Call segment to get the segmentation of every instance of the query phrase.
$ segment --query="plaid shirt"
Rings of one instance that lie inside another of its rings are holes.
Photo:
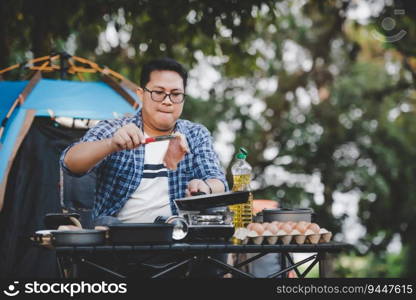
[[[76,144],[81,142],[96,141],[111,138],[117,129],[129,123],[133,123],[142,128],[141,109],[135,116],[118,119],[102,121],[92,128],[77,142],[67,147],[61,155],[60,164],[64,172],[72,176],[80,177],[94,170],[97,175],[96,198],[94,203],[93,218],[104,216],[115,216],[125,204],[140,184],[144,167],[145,147],[141,146],[132,150],[119,151],[109,155],[87,172],[82,174],[76,174],[71,172],[64,163],[64,158],[68,150]],[[177,208],[173,200],[185,197],[185,190],[189,181],[193,179],[200,179],[205,180],[211,178],[218,179],[224,183],[226,191],[228,186],[217,156],[213,150],[211,134],[203,125],[180,119],[176,122],[175,130],[186,136],[190,151],[178,165],[177,170],[168,170],[169,196],[172,213],[177,215]]]

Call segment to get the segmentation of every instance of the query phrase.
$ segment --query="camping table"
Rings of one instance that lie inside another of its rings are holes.
[[[319,266],[319,277],[325,277],[325,257],[327,253],[332,253],[339,252],[352,246],[345,243],[335,242],[297,245],[293,244],[285,245],[235,245],[228,243],[178,243],[163,245],[111,245],[89,246],[62,246],[54,248],[56,250],[61,277],[65,276],[61,265],[65,262],[69,262],[72,268],[76,270],[78,264],[83,263],[88,264],[116,277],[125,278],[126,276],[113,271],[103,266],[93,263],[89,259],[99,253],[106,253],[111,255],[132,253],[137,254],[149,254],[153,255],[164,254],[180,254],[182,259],[178,262],[165,268],[150,278],[160,277],[186,264],[199,263],[203,261],[216,265],[224,270],[224,274],[229,273],[245,278],[255,278],[252,274],[238,269],[269,253],[281,253],[281,270],[267,277],[272,278],[285,277],[289,271],[294,270],[301,279],[306,276],[317,263]],[[220,253],[256,253],[256,255],[233,266],[217,259],[211,256]],[[292,259],[290,253],[310,253],[310,256],[296,263]],[[301,273],[298,269],[298,267],[308,262],[312,263]],[[76,271],[71,276],[77,277]]]

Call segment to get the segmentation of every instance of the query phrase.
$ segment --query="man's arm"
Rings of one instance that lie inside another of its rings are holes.
[[[194,165],[194,179],[189,182],[187,190],[185,192],[187,196],[194,192],[201,191],[209,194],[212,190],[212,193],[220,193],[229,189],[224,174],[217,156],[213,148],[212,142],[212,138],[208,130],[203,126],[198,136],[199,143],[193,150],[194,155],[193,159]]]
[[[76,174],[84,173],[91,169],[108,155],[114,152],[113,145],[112,147],[111,139],[105,139],[98,141],[84,142],[77,144],[68,150],[64,159],[64,163],[70,171]]]
[[[144,136],[140,129],[133,123],[130,123],[118,129],[111,138],[95,141],[88,141],[77,144],[70,148],[66,154],[64,160],[65,165],[72,173],[81,174],[88,171],[107,156],[117,151],[136,148],[141,144],[145,142]]]

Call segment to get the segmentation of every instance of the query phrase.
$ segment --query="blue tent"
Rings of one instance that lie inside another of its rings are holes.
[[[27,131],[27,126],[23,127],[25,120],[35,117],[43,116],[50,117],[50,110],[57,116],[98,120],[114,118],[118,116],[122,116],[128,113],[134,113],[134,108],[119,94],[114,89],[104,82],[81,82],[62,80],[41,79],[34,87],[32,91],[22,105],[16,108],[11,116],[5,125],[3,136],[0,141],[2,145],[0,149],[0,178],[1,186],[4,188],[7,178],[7,169],[13,159],[13,155],[16,149],[16,143],[21,142],[22,137],[22,129]],[[0,81],[0,91],[1,95],[0,110],[0,120],[4,120],[8,111],[27,85],[29,81]],[[0,207],[3,201],[0,197]]]
[[[92,82],[42,78],[42,72],[59,71],[59,66],[53,65],[54,59],[62,58],[62,56],[51,57],[41,66],[33,64],[27,68],[36,71],[29,81],[12,81],[2,80],[0,71],[0,215],[0,234],[2,238],[0,245],[0,276],[21,277],[54,277],[52,264],[56,261],[44,257],[48,255],[27,245],[27,235],[42,227],[45,213],[52,212],[59,212],[62,208],[59,201],[59,170],[58,159],[62,149],[85,133],[86,129],[80,130],[64,124],[59,120],[71,120],[70,124],[76,124],[76,120],[83,120],[86,125],[105,119],[111,119],[134,113],[141,105],[134,90],[136,86],[116,72],[101,67],[84,59],[79,59],[89,67],[76,67],[73,63],[66,69],[67,73],[80,75],[81,71],[97,72],[103,81]],[[39,266],[41,261],[45,267]]]

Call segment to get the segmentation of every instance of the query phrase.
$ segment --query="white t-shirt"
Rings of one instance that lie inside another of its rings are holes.
[[[159,216],[172,216],[169,199],[169,192],[167,168],[163,164],[163,159],[168,148],[169,140],[165,141],[155,142],[144,145],[145,149],[144,168],[143,175],[139,186],[118,214],[117,218],[126,223],[153,223],[155,218]],[[145,133],[146,139],[148,137]]]

